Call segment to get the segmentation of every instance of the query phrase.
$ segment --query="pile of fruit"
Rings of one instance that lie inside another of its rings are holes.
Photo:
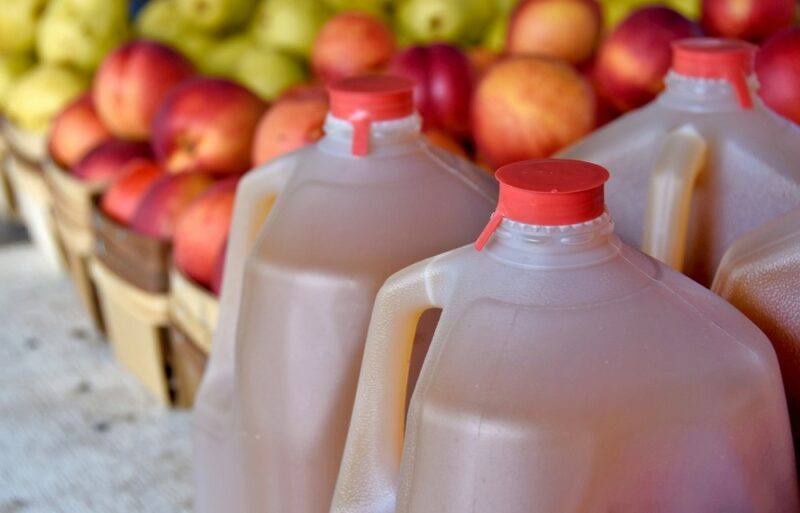
[[[156,0],[129,3],[124,0],[0,0],[0,107],[14,126],[35,133],[49,132],[49,150],[55,162],[81,180],[107,187],[101,206],[109,216],[143,234],[174,242],[175,262],[185,274],[209,289],[218,281],[236,181],[245,171],[321,138],[327,107],[326,82],[355,74],[389,72],[415,79],[415,99],[429,140],[493,169],[511,161],[551,155],[617,116],[651,101],[662,90],[673,40],[704,34],[745,39],[762,45],[756,67],[764,101],[783,116],[800,123],[800,30],[795,24],[795,0],[672,0],[659,3],[637,0]]]

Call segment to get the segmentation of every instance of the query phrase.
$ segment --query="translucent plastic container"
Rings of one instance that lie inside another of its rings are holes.
[[[733,244],[723,258],[713,284],[712,289],[730,302],[757,324],[772,341],[780,363],[797,447],[800,440],[800,207],[790,213],[744,235]]]
[[[787,212],[800,203],[800,127],[768,110],[755,95],[756,83],[752,70],[754,47],[744,42],[709,39],[689,39],[675,43],[673,54],[673,67],[666,79],[666,90],[650,104],[615,121],[563,152],[562,156],[596,162],[611,170],[613,177],[608,186],[607,200],[616,220],[617,231],[622,239],[708,286],[724,253],[737,237],[769,220]]]
[[[210,365],[196,403],[198,512],[326,513],[329,509],[349,421],[370,314],[377,291],[389,275],[412,263],[473,240],[492,211],[498,189],[487,173],[460,158],[429,145],[420,131],[420,118],[413,112],[412,83],[398,77],[362,77],[346,80],[333,87],[325,137],[315,145],[275,161],[245,176],[238,189],[222,289],[219,325],[213,341]],[[436,318],[434,313],[419,336],[429,341]]]
[[[795,470],[784,393],[774,351],[765,336],[735,308],[686,277],[620,242],[603,207],[603,183],[609,175],[599,166],[577,161],[550,160],[515,163],[497,171],[501,186],[498,210],[476,244],[423,261],[393,275],[379,291],[369,330],[351,423],[333,505],[332,513],[606,513],[646,513],[797,512],[798,504]],[[443,310],[410,405],[406,424],[403,412],[413,329],[421,312],[436,306]]]

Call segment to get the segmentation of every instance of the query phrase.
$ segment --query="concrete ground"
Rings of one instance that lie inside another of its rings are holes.
[[[191,511],[192,495],[188,412],[169,411],[158,404],[143,387],[114,362],[108,345],[93,332],[67,276],[50,273],[32,245],[22,241],[25,232],[14,225],[0,222],[0,513],[179,513]]]

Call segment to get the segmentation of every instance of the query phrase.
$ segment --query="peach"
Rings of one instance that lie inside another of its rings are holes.
[[[173,242],[173,254],[175,265],[183,274],[207,288],[211,288],[217,256],[224,250],[230,228],[238,177],[230,177],[212,186],[190,204],[178,217],[176,221]]]
[[[177,175],[166,175],[154,181],[144,194],[131,219],[130,226],[134,231],[147,236],[164,240],[171,240],[176,219],[185,208],[196,198],[214,184],[214,178],[208,173],[188,173]]]
[[[796,123],[800,124],[800,27],[793,27],[780,32],[767,40],[757,54],[755,61],[755,69],[760,85],[759,94],[766,104],[773,110]]]
[[[531,56],[507,57],[490,68],[479,83],[473,99],[472,108],[473,133],[478,152],[493,169],[515,161],[548,156],[575,141],[592,130],[595,124],[595,99],[590,85],[577,71],[564,62],[548,58]]]
[[[266,107],[264,102],[247,89],[231,81],[217,78],[197,78],[185,82],[172,90],[159,109],[153,124],[153,146],[158,160],[168,172],[179,173],[200,171],[221,174],[239,174],[249,169],[251,164],[251,151],[257,125]]]
[[[791,25],[794,20],[796,0],[703,0],[702,5],[701,23],[709,35],[723,37],[745,39],[758,42],[768,37],[778,31]]]
[[[107,183],[122,173],[128,163],[137,160],[151,160],[153,156],[149,144],[145,142],[130,141],[111,139],[101,144],[89,152],[76,164],[72,170],[73,175],[82,180],[99,183]]]
[[[140,140],[148,139],[151,133],[152,121],[167,92],[173,87],[194,74],[194,69],[191,63],[180,54],[168,47],[154,42],[141,40],[124,45],[107,56],[96,73],[92,87],[94,100],[99,116],[105,124],[117,137]]]
[[[394,34],[382,20],[365,13],[352,11],[339,13],[328,20],[321,29],[314,42],[311,59],[312,68],[317,75],[327,82],[350,76],[380,71],[386,66],[394,54],[396,46]]]
[[[586,61],[593,53],[598,42],[602,27],[602,19],[600,7],[597,0],[525,0],[517,4],[510,17],[507,39],[507,51],[512,54],[531,54],[555,57],[576,64]]]
[[[260,121],[256,131],[252,154],[252,163],[255,167],[279,156],[316,142],[323,134],[323,124],[328,111],[327,92],[322,88],[307,88],[303,90],[295,90],[285,95],[270,107]]]
[[[71,168],[92,149],[111,138],[111,134],[97,115],[92,99],[89,94],[84,94],[70,104],[56,116],[51,126],[48,143],[48,150],[53,160],[59,165],[65,168]]]
[[[119,176],[113,180],[102,196],[100,206],[103,212],[110,217],[125,225],[129,224],[142,198],[156,180],[164,175],[164,171],[152,160],[142,159],[133,161],[125,165]]]
[[[600,47],[594,69],[595,84],[600,95],[621,111],[627,111],[643,105],[652,100],[664,87],[663,79],[671,65],[671,43],[676,40],[700,35],[699,27],[672,9],[659,6],[641,8],[633,13],[616,28]]]

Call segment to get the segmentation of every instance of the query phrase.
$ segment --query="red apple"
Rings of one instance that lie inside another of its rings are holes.
[[[393,60],[389,68],[392,73],[412,79],[416,83],[414,92],[415,104],[424,121],[424,128],[444,130],[458,136],[466,136],[469,131],[470,116],[469,112],[475,74],[469,58],[458,48],[445,44],[435,44],[430,46],[421,46],[411,47],[398,54]]]
[[[173,87],[194,74],[194,68],[186,58],[169,47],[154,42],[141,40],[124,45],[107,56],[96,73],[92,87],[94,99],[99,116],[114,135],[123,138],[141,140],[149,138],[153,119],[167,92]]]
[[[217,256],[223,251],[228,237],[236,190],[239,177],[230,177],[212,186],[188,205],[176,220],[173,241],[173,256],[176,267],[185,275],[207,288],[211,288]]]
[[[800,27],[793,27],[780,32],[769,39],[757,53],[755,61],[755,69],[760,85],[759,94],[766,104],[773,110],[796,123],[800,124]]]
[[[167,96],[155,118],[153,126],[153,146],[158,160],[168,172],[177,173],[202,171],[206,172],[240,174],[250,169],[251,153],[256,127],[266,107],[265,103],[247,89],[231,81],[218,78],[198,78],[187,81],[173,89]]]
[[[723,37],[745,39],[758,42],[768,37],[778,31],[791,25],[794,21],[796,0],[703,0],[701,19],[702,25],[709,35]]]
[[[564,62],[542,57],[526,56],[516,56],[504,59],[490,68],[478,84],[472,103],[473,133],[479,153],[493,169],[520,160],[547,157],[591,131],[595,124],[595,99],[590,85],[576,70]]]
[[[211,291],[217,296],[220,296],[224,275],[224,271],[227,248],[227,239],[223,246],[222,250],[215,258],[215,260],[210,287]]]
[[[383,21],[366,13],[351,11],[338,14],[329,19],[323,26],[315,40],[312,51],[311,61],[314,72],[327,82],[350,76],[380,71],[386,66],[394,53],[396,46],[394,34]]]
[[[602,27],[601,10],[597,0],[524,0],[517,4],[510,17],[507,40],[507,51],[512,54],[529,54],[549,56],[566,60],[575,64],[583,62],[590,58],[598,42]]]
[[[213,177],[206,173],[188,173],[177,175],[166,175],[156,180],[147,190],[135,211],[130,223],[131,228],[138,233],[163,240],[168,240],[172,238],[175,221],[182,211],[197,197],[215,183]]]
[[[676,40],[701,35],[699,27],[672,9],[654,5],[637,10],[621,23],[601,45],[597,58],[594,71],[595,83],[599,93],[616,108],[622,111],[627,111],[643,105],[652,100],[664,87],[663,80],[671,64],[671,43]]]
[[[267,110],[260,122],[256,131],[252,154],[252,164],[256,166],[317,141],[323,134],[323,124],[328,111],[328,105],[327,94],[323,88],[308,88],[292,91],[280,99]]]
[[[122,173],[129,162],[137,160],[152,160],[153,156],[149,143],[144,142],[128,141],[117,139],[111,139],[93,149],[76,164],[72,171],[73,175],[82,180],[93,182],[108,182]]]
[[[152,160],[141,159],[133,161],[124,166],[124,169],[118,177],[113,180],[102,196],[100,207],[108,216],[125,225],[129,224],[142,198],[156,180],[164,175],[164,171]]]
[[[84,94],[70,104],[56,116],[52,124],[48,142],[48,147],[50,155],[57,164],[65,168],[71,168],[91,150],[103,142],[111,138],[111,134],[98,117],[90,94]]]

